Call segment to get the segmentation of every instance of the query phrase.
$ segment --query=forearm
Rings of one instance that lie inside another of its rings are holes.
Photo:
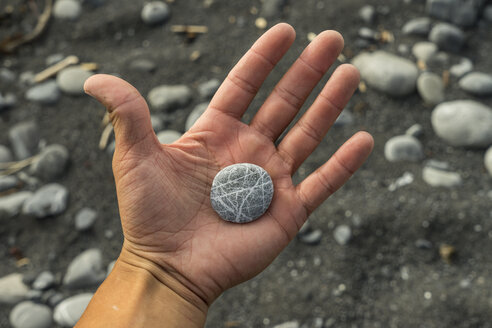
[[[148,263],[143,264],[133,255],[122,252],[112,272],[99,288],[76,327],[80,328],[87,327],[163,327],[171,328],[178,327],[203,327],[205,323],[207,308],[206,304],[195,295],[177,282],[162,276],[162,272],[153,271],[159,269]]]

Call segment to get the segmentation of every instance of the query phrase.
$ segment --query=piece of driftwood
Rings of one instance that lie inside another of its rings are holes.
[[[34,80],[34,82],[38,83],[43,81],[55,75],[60,71],[65,68],[71,65],[77,64],[79,62],[79,58],[76,56],[71,55],[67,57],[59,62],[49,67],[35,75]]]
[[[38,21],[34,29],[30,32],[26,34],[20,35],[14,35],[10,37],[3,41],[0,45],[0,51],[7,53],[11,53],[12,52],[19,47],[24,44],[32,41],[39,37],[45,29],[48,23],[52,13],[53,4],[53,0],[45,0],[45,6],[43,12],[39,17]]]

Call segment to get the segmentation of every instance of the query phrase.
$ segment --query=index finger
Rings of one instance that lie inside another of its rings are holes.
[[[239,119],[244,113],[255,96],[267,76],[291,46],[295,38],[295,31],[291,26],[285,23],[281,23],[274,26],[260,37],[240,60],[230,72],[210,102],[209,109],[219,111]]]

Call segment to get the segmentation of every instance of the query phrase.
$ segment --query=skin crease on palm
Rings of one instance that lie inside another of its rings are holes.
[[[312,90],[338,56],[343,47],[343,38],[335,31],[325,31],[312,41],[280,81],[249,124],[241,122],[241,117],[270,71],[287,51],[296,37],[292,27],[286,24],[278,24],[265,33],[252,47],[231,71],[212,100],[207,110],[191,129],[172,145],[161,145],[153,132],[147,105],[136,89],[121,79],[106,75],[95,75],[86,81],[85,91],[101,102],[108,109],[115,130],[116,144],[113,166],[124,237],[123,249],[150,263],[158,265],[164,273],[176,279],[210,305],[224,290],[251,278],[266,268],[294,237],[311,212],[336,190],[341,187],[362,164],[372,150],[373,140],[369,134],[360,131],[347,141],[327,162],[298,185],[294,185],[291,177],[302,163],[317,146],[348,101],[359,83],[359,74],[351,64],[339,66],[309,109],[276,147],[274,143],[293,119]],[[234,163],[252,163],[263,167],[271,176],[274,183],[275,191],[271,206],[261,218],[249,224],[235,224],[221,220],[210,206],[210,191],[212,180],[219,170]]]

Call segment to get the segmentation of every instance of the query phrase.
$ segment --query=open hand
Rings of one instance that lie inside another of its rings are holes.
[[[113,163],[120,212],[125,240],[123,250],[159,267],[163,273],[174,278],[209,304],[225,290],[256,275],[269,265],[294,237],[311,212],[349,179],[371,152],[373,145],[372,136],[360,131],[344,144],[327,162],[298,185],[294,185],[291,177],[321,141],[348,101],[359,83],[359,74],[352,65],[339,66],[312,105],[276,147],[274,143],[294,118],[312,90],[343,49],[343,38],[335,31],[325,31],[312,41],[280,81],[249,124],[242,123],[240,119],[265,79],[294,41],[295,35],[293,28],[284,23],[273,27],[258,40],[231,71],[210,103],[209,107],[196,124],[177,141],[169,145],[160,145],[152,128],[147,104],[136,89],[121,79],[106,75],[95,75],[85,82],[85,90],[107,107],[115,130],[116,146]],[[212,209],[209,196],[212,181],[217,172],[226,166],[244,162],[256,164],[262,167],[271,175],[275,190],[271,206],[264,215],[252,223],[238,224],[223,221]]]

